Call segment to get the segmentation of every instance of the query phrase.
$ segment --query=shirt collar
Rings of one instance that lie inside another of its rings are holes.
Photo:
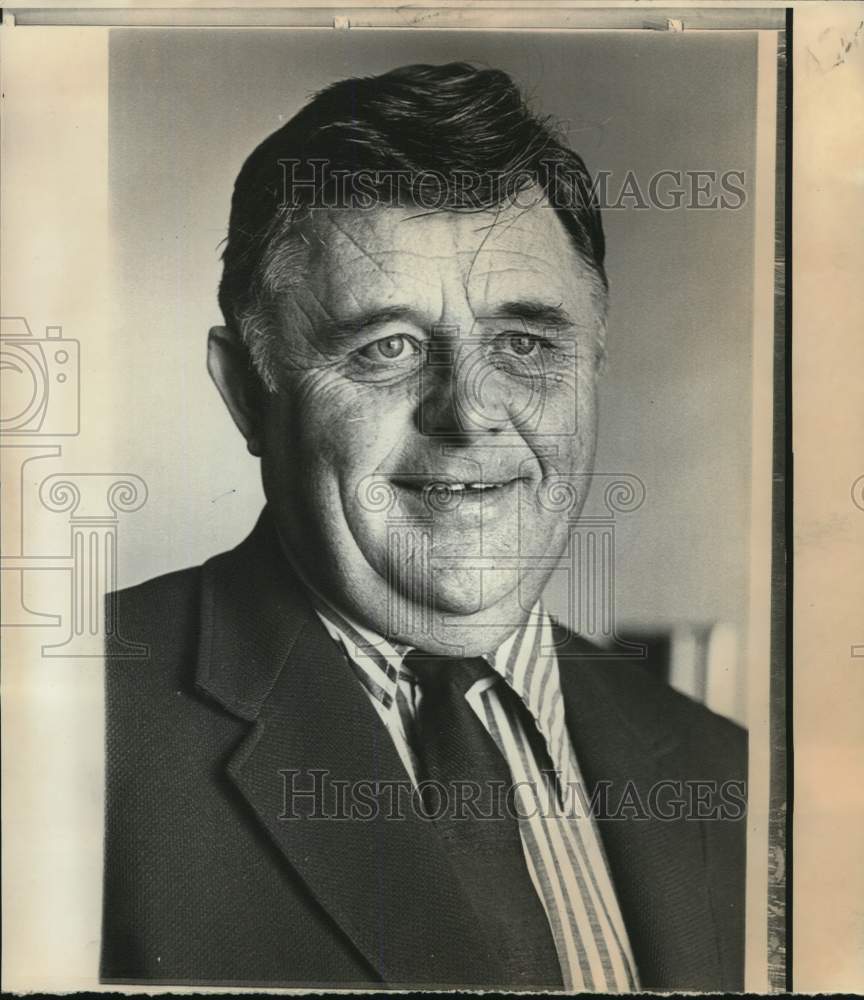
[[[560,768],[567,759],[568,739],[564,722],[563,697],[560,686],[558,662],[553,641],[552,621],[539,599],[523,623],[494,650],[483,656],[495,671],[523,701],[545,739],[554,763]],[[394,705],[400,677],[408,674],[403,665],[404,657],[413,647],[391,641],[336,608],[316,589],[292,559],[294,569],[307,591],[316,613],[332,639],[342,647],[360,681],[372,697],[388,710]]]
[[[552,621],[539,600],[523,624],[512,633],[493,651],[483,656],[494,670],[524,702],[552,750],[564,719],[557,660],[553,644]],[[412,647],[392,642],[344,613],[337,610],[319,594],[312,592],[315,610],[331,638],[341,645],[367,691],[388,710],[394,704],[400,676],[406,676],[403,660]]]
[[[313,593],[313,605],[318,616],[331,638],[340,645],[369,693],[388,710],[395,700],[403,660],[410,647],[392,643],[382,636],[363,626],[354,619],[335,609],[317,594]]]

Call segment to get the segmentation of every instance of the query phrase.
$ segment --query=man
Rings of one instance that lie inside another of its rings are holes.
[[[603,365],[607,289],[602,228],[583,163],[526,105],[505,73],[455,65],[411,67],[331,86],[252,152],[236,181],[219,297],[226,324],[210,331],[208,368],[252,455],[260,458],[267,507],[251,536],[233,551],[111,597],[107,691],[108,790],[102,972],[103,980],[240,984],[596,990],[742,989],[744,828],[729,789],[742,791],[746,752],[741,730],[662,686],[641,664],[616,660],[549,620],[540,598],[588,490],[595,449],[597,384]],[[148,647],[146,661],[123,660],[113,634]]]

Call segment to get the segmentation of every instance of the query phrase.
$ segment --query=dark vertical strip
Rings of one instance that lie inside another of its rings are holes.
[[[791,991],[792,929],[791,833],[792,813],[792,685],[791,598],[792,574],[791,327],[792,314],[791,259],[792,242],[791,219],[792,174],[792,8],[786,10],[785,31],[778,34],[778,76],[776,181],[775,264],[774,395],[772,518],[772,556],[770,724],[771,761],[770,766],[768,928],[768,966],[769,992],[776,993]]]
[[[786,559],[784,638],[786,654],[783,659],[783,674],[785,697],[786,800],[785,829],[786,851],[785,876],[785,899],[787,919],[785,930],[786,960],[784,989],[793,992],[793,941],[792,937],[793,891],[793,828],[794,782],[793,703],[794,694],[793,679],[792,605],[794,562],[793,534],[794,480],[794,458],[792,438],[792,321],[793,317],[792,252],[793,248],[792,213],[793,178],[793,27],[794,13],[791,7],[786,10],[785,59],[784,170],[785,191],[784,208],[785,279],[784,286],[785,321],[783,331],[785,343],[784,381],[787,388],[785,400],[785,437],[783,452],[786,463],[784,484]]]

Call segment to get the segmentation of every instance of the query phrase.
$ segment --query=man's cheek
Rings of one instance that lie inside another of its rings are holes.
[[[315,396],[303,417],[306,446],[321,453],[340,468],[356,475],[375,472],[403,445],[412,428],[410,403],[392,393],[344,382],[329,385],[326,392]]]
[[[561,414],[562,426],[566,422],[569,426],[574,448],[579,454],[588,453],[589,460],[593,454],[597,417],[597,395],[595,378],[586,375],[577,380],[567,415]]]
[[[541,407],[530,431],[532,438],[561,455],[574,453],[582,447],[581,443],[589,439],[594,425],[594,413],[593,396],[585,387],[569,385],[566,390],[550,391],[544,395]]]
[[[344,422],[358,405],[358,398],[362,393],[355,384],[341,375],[335,365],[304,372],[294,380],[290,390],[296,412],[303,415],[303,419],[311,419],[323,423],[328,417],[333,423]]]

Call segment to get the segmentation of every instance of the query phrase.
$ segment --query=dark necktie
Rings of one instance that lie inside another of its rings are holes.
[[[429,656],[414,650],[404,660],[420,684],[421,696],[415,724],[415,748],[420,770],[418,775],[426,811],[433,817],[452,864],[500,956],[501,980],[493,985],[510,988],[563,987],[561,971],[546,913],[534,888],[525,861],[517,818],[507,791],[514,784],[506,760],[464,696],[480,677],[495,677],[501,701],[509,711],[519,711],[518,696],[495,674],[483,658],[465,659]]]

